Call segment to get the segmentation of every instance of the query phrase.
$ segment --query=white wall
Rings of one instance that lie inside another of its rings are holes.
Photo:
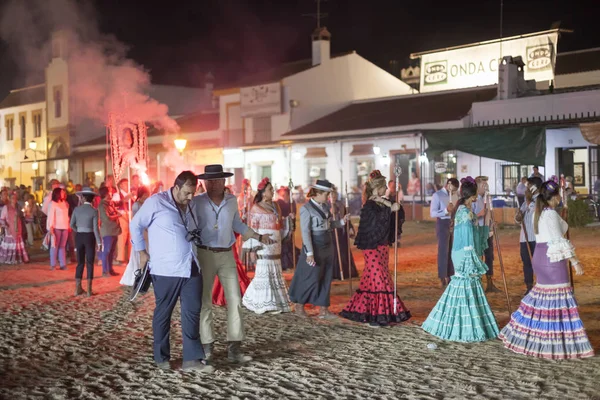
[[[31,177],[36,176],[45,176],[46,172],[46,162],[39,162],[37,172],[32,170],[32,163],[21,163],[24,159],[25,153],[31,161],[36,157],[41,160],[46,159],[47,155],[47,147],[46,102],[40,102],[0,110],[0,155],[4,156],[0,166],[0,177],[7,178],[12,177],[17,179],[17,184],[31,185]],[[35,140],[37,144],[37,156],[30,150],[21,150],[21,135],[20,114],[26,112],[26,141],[25,148],[28,149],[30,140]],[[34,138],[34,126],[32,112],[42,110],[41,135],[39,138]],[[13,134],[14,132],[14,139],[10,141],[6,141],[7,134],[5,125],[6,115],[12,115],[14,119]]]
[[[350,55],[334,58],[320,65],[284,79],[283,84],[289,88],[290,100],[296,100],[300,104],[294,109],[290,124],[291,129],[295,129],[344,107],[353,101],[374,98],[403,95],[412,93],[413,89],[399,79],[373,64],[355,53]],[[285,131],[273,131],[273,139],[277,140]]]
[[[69,115],[69,102],[70,98],[69,93],[68,65],[65,60],[58,58],[53,58],[46,69],[46,95],[48,115],[48,119],[47,121],[49,129],[65,127],[70,123]],[[62,101],[61,114],[60,118],[55,118],[54,86],[62,86]]]
[[[506,100],[499,100],[474,103],[472,110],[472,120],[474,125],[501,124],[550,120],[557,120],[600,116],[600,90],[585,91],[519,98]]]
[[[556,149],[559,148],[588,147],[593,145],[584,139],[578,127],[568,128],[547,129],[546,134],[546,148],[545,169],[546,171],[545,176],[547,177],[558,174],[558,161],[556,158]],[[586,170],[586,180],[588,172],[590,171]]]

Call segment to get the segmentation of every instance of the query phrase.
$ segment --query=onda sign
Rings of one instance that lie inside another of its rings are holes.
[[[497,41],[437,52],[413,55],[413,57],[421,57],[420,92],[429,92],[498,84],[498,65],[503,56],[521,56],[525,64],[525,80],[547,81],[554,79],[554,69],[558,32],[551,32],[542,34],[516,38],[507,38],[501,42]]]

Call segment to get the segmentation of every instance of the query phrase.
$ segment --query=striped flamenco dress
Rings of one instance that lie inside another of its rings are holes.
[[[454,227],[454,237],[451,256],[454,264],[455,273],[443,294],[421,327],[430,334],[445,340],[461,342],[479,342],[489,340],[497,337],[499,330],[493,314],[490,308],[480,281],[480,277],[487,272],[487,267],[480,258],[488,242],[480,239],[485,236],[480,234],[475,215],[466,206],[460,205],[456,213]]]
[[[513,313],[509,322],[502,330],[499,336],[505,347],[516,353],[547,359],[566,359],[592,357],[594,353],[579,315],[578,308],[569,279],[569,274],[567,260],[575,256],[574,248],[570,242],[562,237],[569,227],[555,210],[547,209],[541,213],[538,226],[539,231],[536,235],[536,246],[532,262],[537,281],[531,291],[523,298],[517,311]]]

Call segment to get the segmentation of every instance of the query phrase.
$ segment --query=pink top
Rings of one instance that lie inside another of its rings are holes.
[[[70,228],[69,223],[69,209],[67,201],[57,202],[52,201],[50,204],[47,225],[48,229],[52,228],[57,229],[63,229],[67,230]]]

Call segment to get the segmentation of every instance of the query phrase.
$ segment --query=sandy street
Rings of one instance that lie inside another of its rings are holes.
[[[291,314],[258,316],[245,311],[246,340],[244,349],[256,359],[243,367],[226,363],[224,309],[216,310],[219,341],[216,347],[216,373],[210,376],[157,369],[153,364],[151,323],[154,297],[151,292],[133,304],[127,301],[126,290],[119,286],[119,278],[97,278],[94,282],[95,297],[73,298],[75,265],[67,271],[49,271],[47,255],[38,253],[30,265],[0,266],[0,399],[356,399],[600,399],[600,357],[571,361],[547,361],[516,355],[505,349],[497,339],[479,344],[461,344],[440,341],[421,330],[420,325],[441,294],[437,278],[434,227],[428,223],[407,223],[400,251],[399,278],[400,295],[414,316],[409,322],[391,328],[375,329],[345,321],[323,322],[314,318],[300,319]],[[580,229],[572,231],[572,239],[585,269],[585,275],[576,279],[576,296],[579,303],[581,316],[596,352],[600,353],[600,229]],[[501,244],[513,309],[517,309],[524,287],[518,248],[518,230],[501,230]],[[499,293],[488,296],[500,327],[504,326],[509,318],[504,295]],[[172,359],[181,364],[181,333],[177,306],[171,330]],[[335,283],[332,309],[339,312],[349,299],[347,282]],[[501,287],[500,267],[496,256],[496,286]],[[360,252],[355,252],[355,258],[361,270],[363,262]],[[427,349],[430,342],[439,346],[434,350]]]

